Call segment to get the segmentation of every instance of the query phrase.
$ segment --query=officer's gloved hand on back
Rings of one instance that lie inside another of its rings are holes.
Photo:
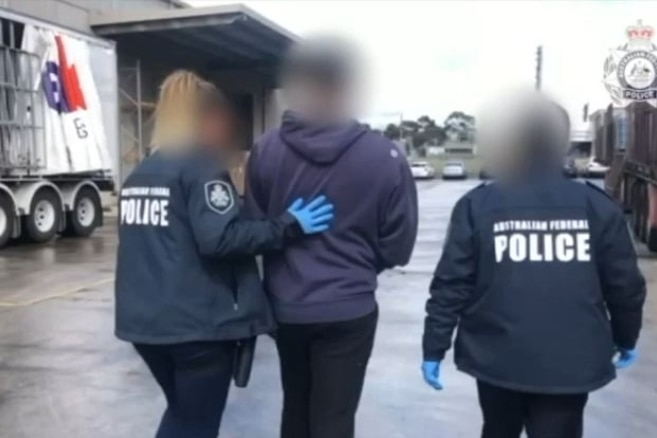
[[[424,361],[422,365],[422,370],[424,379],[427,384],[433,388],[437,390],[442,390],[443,386],[440,377],[440,361]]]
[[[638,353],[638,349],[632,349],[630,350],[619,348],[618,352],[618,356],[615,362],[616,369],[622,369],[627,368],[633,365],[637,360],[639,355]]]
[[[328,230],[333,219],[333,204],[329,202],[325,196],[319,196],[312,199],[305,205],[303,199],[300,198],[294,201],[287,210],[297,221],[300,227],[305,234],[313,234],[323,232]]]

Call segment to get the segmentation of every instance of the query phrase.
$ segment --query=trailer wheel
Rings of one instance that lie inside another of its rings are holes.
[[[65,232],[66,236],[83,237],[87,237],[91,235],[98,226],[102,212],[101,202],[96,191],[89,187],[83,187],[78,191],[73,204],[73,209],[67,213],[67,222]]]
[[[12,236],[14,220],[14,210],[12,202],[10,198],[6,195],[0,194],[0,248],[4,247],[8,242]]]
[[[57,193],[50,189],[40,189],[34,196],[30,205],[30,213],[24,219],[24,228],[26,233],[25,237],[32,242],[41,243],[52,239],[58,232],[61,219],[62,203],[60,198]]]

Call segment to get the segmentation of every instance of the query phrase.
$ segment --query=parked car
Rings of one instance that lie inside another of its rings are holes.
[[[436,173],[435,169],[429,163],[422,161],[419,161],[411,163],[411,173],[415,179],[432,179],[435,177]]]
[[[601,164],[596,159],[592,157],[589,161],[586,166],[586,176],[593,178],[600,177],[604,177],[609,169],[608,167]]]
[[[571,178],[576,178],[578,175],[578,171],[576,165],[575,160],[571,158],[569,158],[565,160],[563,171],[565,176]]]
[[[442,177],[444,180],[449,179],[467,179],[467,172],[465,164],[463,161],[447,161],[443,167],[442,172]]]

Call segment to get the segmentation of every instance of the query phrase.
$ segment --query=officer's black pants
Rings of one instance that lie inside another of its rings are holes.
[[[150,345],[136,344],[135,348],[144,360],[163,391],[167,401],[167,406],[155,438],[217,438],[222,416],[232,377],[235,352],[235,344],[231,342],[196,342],[172,345]]]
[[[280,359],[284,401],[281,430],[281,438],[354,438],[355,417],[361,394],[367,366],[372,350],[378,317],[378,312],[376,311],[364,317],[344,322],[309,324],[280,324],[276,339]]]
[[[479,381],[478,382],[479,399],[484,419],[482,438],[519,438],[524,428],[529,438],[583,438],[583,412],[588,399],[588,394],[560,395],[533,394],[513,391],[501,388]]]

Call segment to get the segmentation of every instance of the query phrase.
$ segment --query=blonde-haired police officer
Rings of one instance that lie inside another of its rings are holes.
[[[168,404],[157,433],[157,438],[216,438],[233,372],[237,341],[274,331],[275,321],[260,281],[254,255],[279,250],[304,236],[327,230],[333,217],[331,204],[323,196],[306,203],[299,199],[271,219],[254,221],[240,218],[240,202],[227,171],[222,165],[226,141],[221,123],[227,109],[220,91],[191,72],[174,72],[163,84],[156,112],[152,153],[137,166],[124,183],[120,193],[119,240],[116,279],[116,335],[121,339],[133,343],[163,391]]]

